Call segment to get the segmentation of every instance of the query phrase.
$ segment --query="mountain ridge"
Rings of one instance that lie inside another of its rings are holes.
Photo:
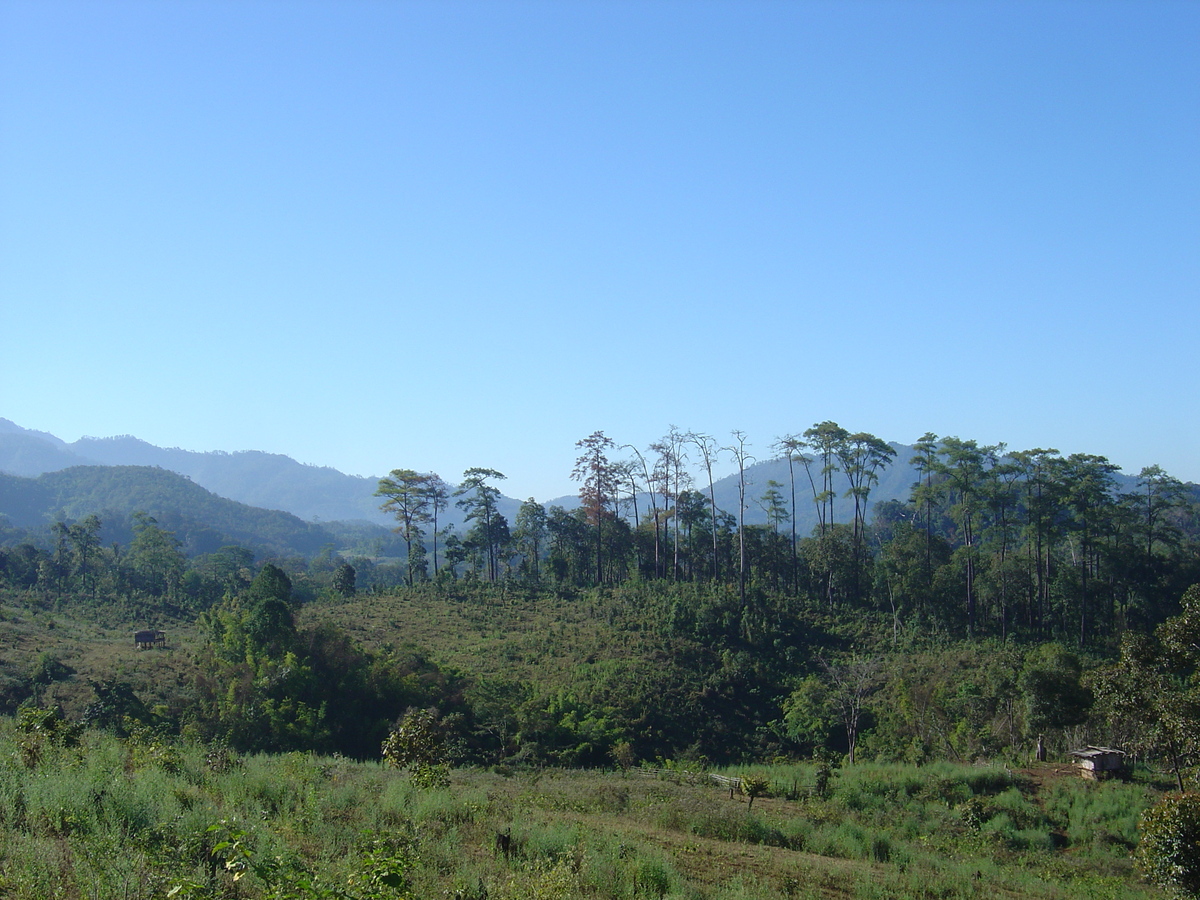
[[[51,434],[23,428],[7,419],[0,418],[0,472],[30,478],[78,466],[128,466],[155,467],[181,475],[218,497],[263,510],[278,510],[312,524],[361,522],[391,528],[395,520],[381,511],[376,491],[379,479],[345,474],[331,467],[303,464],[285,455],[254,450],[197,452],[173,448],[161,448],[130,435],[103,438],[83,437],[70,444]],[[786,459],[758,461],[746,468],[746,523],[756,525],[766,524],[767,515],[758,502],[773,480],[791,508],[791,478],[795,478],[796,533],[808,535],[818,522],[807,472],[798,463],[790,476]],[[882,470],[870,496],[870,505],[889,500],[906,501],[920,475],[911,465],[916,452],[912,446],[890,442],[896,458]],[[738,475],[728,475],[714,481],[713,488],[718,508],[736,517],[739,503]],[[833,520],[846,523],[852,514],[852,502],[843,495],[847,485],[839,482]],[[521,500],[501,495],[497,510],[514,523]],[[462,528],[464,515],[452,503],[441,519],[445,525]],[[568,495],[544,502],[543,506],[578,507],[578,496]],[[690,486],[708,502],[709,485],[698,478]],[[650,496],[644,493],[638,496],[639,515],[651,508]],[[1124,490],[1135,481],[1134,476],[1118,475],[1118,482]]]
[[[385,525],[391,520],[380,512],[374,493],[379,480],[344,474],[333,468],[306,465],[283,455],[254,450],[201,452],[158,447],[131,435],[104,438],[84,437],[70,444],[48,433],[26,430],[6,419],[0,419],[0,472],[29,478],[80,465],[137,466],[157,467],[185,476],[220,497],[260,508],[282,510],[307,521],[347,521],[362,520]]]
[[[0,419],[0,471],[29,478],[79,465],[156,467],[182,475],[218,496],[261,509],[280,510],[312,523],[364,521],[391,528],[395,521],[379,509],[379,498],[374,495],[379,479],[348,475],[332,468],[300,463],[288,456],[255,450],[202,452],[158,447],[128,434],[106,438],[84,437],[70,444],[48,433],[28,430],[6,419]],[[748,524],[765,524],[767,515],[755,502],[772,480],[788,485],[787,461],[777,459],[754,463],[746,468],[747,505],[745,517]],[[910,467],[893,465],[884,470],[871,501],[904,498],[916,476]],[[802,468],[797,467],[797,530],[807,534],[816,523],[816,513],[806,496],[811,496]],[[713,487],[718,507],[737,517],[738,476],[728,475],[716,480]],[[497,508],[511,522],[515,521],[521,500],[502,495]],[[576,495],[564,495],[542,504],[572,509],[580,504]],[[462,513],[451,505],[442,519],[447,525],[462,526]],[[843,522],[852,507],[843,497],[835,505],[835,518]],[[911,448],[893,443],[899,461],[911,459]],[[648,493],[639,496],[639,513],[651,508]],[[690,487],[707,498],[708,485],[697,482]]]
[[[0,472],[0,516],[10,528],[38,530],[57,521],[72,522],[94,514],[103,521],[102,542],[129,543],[135,513],[145,513],[175,535],[189,556],[212,552],[231,544],[246,546],[262,556],[295,555],[310,557],[339,541],[333,532],[283,511],[258,508],[216,495],[183,475],[158,467],[93,465],[69,467],[30,478]]]

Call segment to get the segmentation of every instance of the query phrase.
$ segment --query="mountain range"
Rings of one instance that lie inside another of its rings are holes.
[[[332,468],[304,465],[286,456],[255,451],[202,453],[173,448],[163,449],[131,436],[102,438],[84,437],[69,444],[50,434],[25,429],[0,417],[0,471],[29,478],[75,466],[131,466],[156,467],[183,475],[216,495],[251,506],[286,511],[307,521],[365,520],[385,525],[391,520],[379,511],[379,499],[373,496],[379,480],[344,474]]]
[[[352,537],[339,529],[307,522],[287,512],[251,506],[218,496],[180,474],[156,467],[77,465],[29,478],[0,472],[0,537],[21,540],[26,532],[38,533],[54,522],[72,523],[94,513],[102,520],[101,542],[127,545],[131,539],[135,513],[146,513],[162,527],[174,533],[189,556],[213,552],[223,546],[235,544],[251,548],[260,556],[315,556],[325,546],[339,547]],[[386,537],[388,532],[381,526],[371,526]]]
[[[48,433],[30,430],[0,417],[0,513],[10,524],[28,528],[108,510],[126,518],[139,508],[174,526],[194,553],[220,540],[256,547],[265,552],[289,552],[309,555],[322,546],[385,541],[395,520],[381,512],[375,492],[379,479],[344,474],[332,468],[301,464],[287,456],[256,451],[204,452],[160,448],[132,436],[102,438],[84,437],[70,444]],[[764,524],[767,516],[759,500],[774,480],[790,506],[790,477],[786,460],[776,459],[753,464],[746,469],[746,523]],[[880,474],[869,501],[906,500],[918,475],[912,465],[913,447],[892,443],[896,458]],[[806,536],[816,524],[811,489],[802,466],[796,466],[797,532]],[[737,476],[725,476],[713,485],[717,507],[735,515],[740,501]],[[521,501],[502,496],[497,509],[513,523]],[[845,522],[852,513],[849,500],[839,498],[834,520]],[[443,518],[447,525],[462,526],[461,512],[451,506]],[[566,496],[547,502],[569,509],[579,505],[578,497]],[[708,484],[697,480],[691,487],[707,497]],[[637,501],[643,515],[651,505],[644,494]],[[1121,477],[1122,489],[1134,479]]]
[[[380,499],[374,495],[379,479],[344,474],[332,468],[301,464],[288,456],[257,451],[201,452],[155,446],[132,436],[100,438],[84,437],[70,444],[48,433],[26,429],[0,417],[0,472],[29,479],[77,466],[124,466],[153,467],[180,474],[217,496],[262,509],[284,511],[312,524],[359,521],[390,527],[394,520],[379,510]],[[746,522],[756,525],[766,521],[766,514],[757,502],[771,479],[786,486],[790,478],[786,461],[770,460],[749,466],[746,471],[747,493]],[[905,499],[916,476],[910,465],[912,449],[895,443],[896,461],[882,473],[871,500]],[[718,507],[736,515],[738,501],[737,476],[726,476],[713,484]],[[816,523],[808,484],[797,482],[798,530],[806,534]],[[521,501],[503,496],[498,510],[513,522]],[[563,496],[545,504],[573,508],[580,502],[576,496]],[[447,524],[461,525],[461,514],[452,507],[447,513]],[[649,497],[639,497],[639,511],[650,509]],[[709,485],[695,482],[692,488],[706,494]],[[836,511],[839,518],[849,514],[848,502]],[[797,479],[804,479],[803,471],[797,471]]]

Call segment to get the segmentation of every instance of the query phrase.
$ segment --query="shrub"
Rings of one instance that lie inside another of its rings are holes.
[[[414,785],[421,788],[445,787],[449,785],[449,772],[445,731],[445,725],[435,709],[410,709],[384,742],[382,748],[382,755],[388,765],[399,768],[408,768],[412,775]]]
[[[658,858],[639,859],[635,866],[634,881],[638,896],[642,896],[650,898],[660,898],[666,896],[672,889],[674,878],[670,867]]]
[[[813,796],[819,799],[828,799],[830,792],[830,780],[832,772],[829,766],[824,763],[820,763],[815,767],[812,792]]]
[[[765,795],[769,793],[770,783],[766,777],[756,774],[752,774],[742,778],[741,783],[742,790],[750,799],[749,808],[752,809],[753,803],[756,797]]]
[[[34,706],[24,706],[18,712],[16,730],[21,736],[18,744],[22,760],[27,767],[33,768],[41,761],[47,747],[72,747],[78,744],[81,730],[78,726],[66,721],[59,709],[46,709]]]
[[[1136,852],[1138,865],[1146,876],[1159,886],[1183,898],[1200,898],[1200,794],[1194,793],[1168,794],[1159,804],[1146,811],[1139,822],[1140,842]]]

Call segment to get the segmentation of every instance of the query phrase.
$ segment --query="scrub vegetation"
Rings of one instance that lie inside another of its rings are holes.
[[[24,713],[0,726],[0,890],[12,898],[288,897],[716,898],[833,897],[1154,897],[1133,875],[1129,851],[1137,843],[1136,816],[1154,800],[1155,788],[1141,783],[1095,783],[1053,775],[1040,784],[1018,771],[940,763],[923,766],[875,763],[827,770],[819,764],[783,764],[725,769],[732,777],[759,777],[769,786],[753,804],[684,764],[665,761],[654,771],[456,768],[443,783],[429,784],[385,764],[308,753],[242,754],[223,746],[161,737],[141,728],[123,736]]]
[[[722,450],[711,437],[677,432],[621,464],[602,432],[580,441],[578,510],[524,503],[512,525],[498,510],[500,472],[473,467],[456,489],[431,474],[397,468],[378,485],[382,505],[396,515],[401,558],[368,558],[326,546],[313,555],[263,558],[243,545],[190,554],[169,528],[144,513],[128,519],[127,542],[105,542],[101,511],[36,530],[5,527],[0,561],[0,897],[521,897],[1078,897],[1195,896],[1196,765],[1200,760],[1200,603],[1197,507],[1192,489],[1151,468],[1123,495],[1101,457],[1020,454],[927,435],[910,501],[868,509],[872,486],[894,451],[877,439],[823,423],[779,445],[797,480],[758,497],[769,523],[758,527],[719,509],[701,477],[721,451],[746,464],[743,436]],[[1077,777],[1069,752],[1091,744],[1124,750],[1123,777],[1095,784]],[[790,532],[805,483],[819,521],[809,536]],[[163,631],[164,646],[135,649],[134,629]],[[451,503],[466,517],[462,531],[440,525]],[[835,522],[834,495],[852,501],[847,521]]]

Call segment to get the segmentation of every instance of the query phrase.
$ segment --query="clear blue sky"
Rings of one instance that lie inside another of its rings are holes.
[[[576,441],[596,430],[643,448],[674,425],[728,439],[739,428],[762,459],[775,438],[825,419],[909,444],[925,432],[1107,456],[1129,473],[1156,462],[1184,480],[1200,480],[1200,2],[633,2],[238,2],[0,0],[0,417],[68,439],[129,433],[156,444],[198,450],[265,450],[367,476],[405,466],[455,479],[470,465],[506,472],[505,494],[544,500],[570,492]]]

